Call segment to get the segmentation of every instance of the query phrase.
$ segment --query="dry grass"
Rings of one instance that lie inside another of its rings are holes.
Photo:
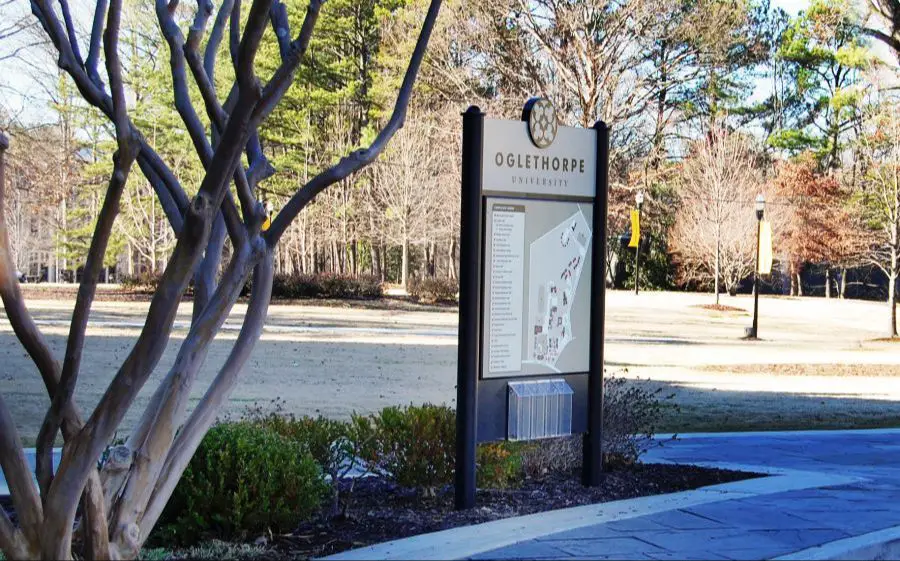
[[[723,312],[730,312],[744,314],[750,314],[746,309],[720,304],[702,304],[690,306],[694,308],[699,308],[712,311]]]
[[[741,375],[745,374],[785,376],[821,376],[854,377],[860,376],[873,377],[900,377],[900,365],[896,364],[756,364],[741,364],[739,365],[710,365],[693,367],[696,371],[720,373],[724,375]]]

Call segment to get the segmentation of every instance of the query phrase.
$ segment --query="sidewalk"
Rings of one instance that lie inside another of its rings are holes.
[[[686,435],[646,454],[646,462],[690,463],[773,473],[770,477],[710,487],[706,489],[546,513],[432,534],[349,552],[336,558],[608,559],[763,559],[896,558],[900,552],[900,430],[746,433]]]

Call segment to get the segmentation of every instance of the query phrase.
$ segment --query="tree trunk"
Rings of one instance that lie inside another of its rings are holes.
[[[457,274],[455,256],[456,242],[455,237],[451,239],[449,244],[448,259],[448,277],[453,280],[457,279]]]
[[[715,257],[714,272],[714,281],[715,303],[718,306],[720,302],[719,296],[720,280],[720,242],[717,234],[716,245]]]
[[[382,271],[381,273],[382,266],[381,251],[380,253],[379,245],[372,240],[370,243],[372,257],[371,268],[372,275],[383,280]]]
[[[898,252],[898,236],[897,227],[895,224],[892,230],[891,260],[888,278],[889,282],[888,289],[888,297],[887,301],[890,308],[890,320],[889,333],[890,337],[897,337],[896,289],[898,276],[898,269],[900,266]]]
[[[825,295],[826,299],[831,299],[831,271],[829,267],[826,267],[825,274]]]
[[[802,297],[803,295],[802,281],[800,273],[798,268],[796,275],[797,296]]]
[[[408,236],[404,234],[402,242],[401,276],[401,283],[404,290],[408,290],[409,264],[409,241]]]
[[[895,266],[889,276],[888,297],[887,302],[890,308],[890,314],[889,337],[897,337],[896,287],[897,279],[897,270]],[[896,252],[892,257],[892,262],[896,263]]]
[[[847,280],[847,269],[842,267],[840,275],[839,298],[843,300],[846,296]]]

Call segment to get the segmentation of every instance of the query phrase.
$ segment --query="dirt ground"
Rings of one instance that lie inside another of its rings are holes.
[[[703,308],[714,301],[709,294],[608,292],[606,332],[606,370],[674,395],[663,431],[900,426],[900,343],[876,340],[885,335],[889,311],[884,303],[803,298],[761,297],[758,342],[740,339],[751,322],[752,299],[746,296],[722,297],[722,304],[742,311]],[[454,404],[455,396],[457,316],[455,309],[414,309],[390,306],[276,304],[271,307],[266,329],[226,410],[237,415],[246,406],[280,397],[292,413],[345,417],[354,412],[369,412],[388,405],[426,402]],[[76,397],[83,411],[92,409],[136,338],[147,310],[146,302],[96,302]],[[0,324],[0,387],[26,442],[34,441],[48,402],[39,376],[4,319]],[[62,356],[73,302],[60,300],[29,300],[28,304],[58,357]],[[174,334],[159,365],[123,423],[123,432],[139,417],[151,392],[173,362],[191,317],[189,303],[180,309]],[[191,399],[196,403],[226,357],[237,334],[245,306],[238,304],[213,346]]]

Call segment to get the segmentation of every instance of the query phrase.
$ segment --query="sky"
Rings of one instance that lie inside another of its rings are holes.
[[[48,54],[31,49],[29,53],[22,58],[0,61],[0,102],[18,114],[20,120],[26,123],[49,119],[50,115],[48,108],[48,97],[39,84],[56,71],[54,61]],[[93,0],[70,0],[77,27],[85,30],[89,29]],[[28,2],[22,1],[8,4],[0,9],[0,20],[10,21],[15,17],[27,14],[30,18]],[[808,7],[810,0],[772,0],[772,6],[784,9],[792,17]],[[770,79],[758,78],[751,101],[763,100],[771,90]],[[888,49],[878,41],[873,49],[881,58],[891,59]],[[0,56],[9,49],[14,47],[7,43],[0,52]],[[860,3],[866,0],[853,0]]]

